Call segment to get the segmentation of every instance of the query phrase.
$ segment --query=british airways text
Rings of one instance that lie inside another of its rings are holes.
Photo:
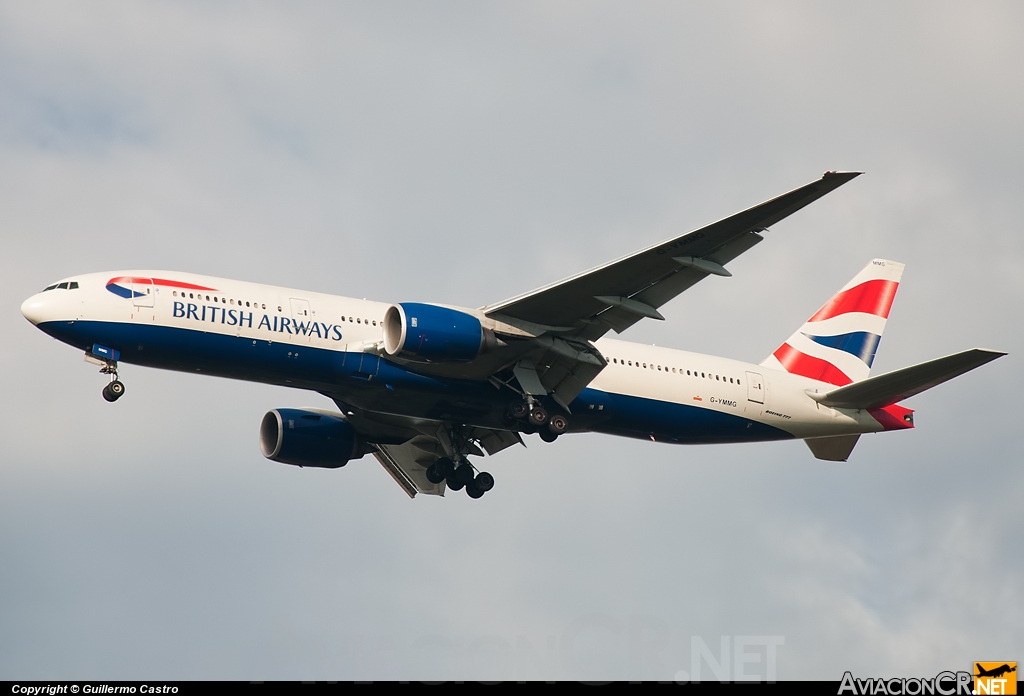
[[[255,320],[252,312],[213,306],[199,305],[177,301],[173,303],[173,317],[223,324],[229,326],[244,326],[253,329]],[[317,337],[325,340],[342,341],[342,333],[339,326],[320,322],[294,320],[287,317],[272,316],[264,314],[255,325],[257,329],[266,329],[273,332]]]

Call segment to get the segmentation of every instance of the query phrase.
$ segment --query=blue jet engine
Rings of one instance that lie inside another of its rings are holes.
[[[352,425],[338,414],[325,411],[281,408],[269,411],[262,420],[259,433],[260,448],[264,456],[273,461],[303,467],[334,468],[342,467],[350,460],[361,456],[361,443]]]
[[[496,345],[496,338],[493,332],[484,328],[478,318],[465,312],[435,305],[418,303],[399,303],[388,308],[384,317],[384,346],[388,354],[413,361],[430,362],[469,362]]]

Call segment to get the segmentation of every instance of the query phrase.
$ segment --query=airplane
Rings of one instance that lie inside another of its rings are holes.
[[[700,444],[804,439],[816,459],[846,462],[862,433],[913,429],[913,412],[899,402],[1006,354],[998,351],[973,349],[878,376],[868,376],[904,267],[901,263],[875,258],[765,360],[758,364],[612,339],[643,319],[664,320],[659,308],[707,276],[730,277],[725,265],[762,241],[768,228],[859,175],[855,172],[827,172],[822,178],[722,220],[533,291],[477,309],[419,302],[385,303],[172,271],[132,270],[75,275],[52,284],[23,302],[23,316],[46,334],[80,350],[110,378],[101,395],[113,403],[126,394],[118,373],[120,362],[316,391],[332,400],[339,410],[278,408],[265,413],[257,433],[263,456],[273,461],[301,467],[337,468],[371,453],[410,497],[464,490],[477,499],[494,487],[494,476],[474,465],[469,458],[495,454],[535,434],[548,443],[567,433],[596,432],[663,443]]]
[[[976,665],[977,673],[973,676],[980,677],[990,677],[997,678],[1009,673],[1017,670],[1015,665],[1011,667],[1009,664],[1004,664],[998,667],[988,670],[981,667],[977,662]]]

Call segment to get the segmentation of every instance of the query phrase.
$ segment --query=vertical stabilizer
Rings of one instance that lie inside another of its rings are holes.
[[[772,354],[760,364],[765,367],[783,370],[839,386],[843,386],[867,378],[885,326],[904,268],[904,264],[882,259],[874,259]]]

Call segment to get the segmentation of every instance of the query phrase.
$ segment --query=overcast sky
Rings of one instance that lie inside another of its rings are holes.
[[[746,636],[773,637],[778,677],[919,676],[1024,656],[1021,429],[1024,184],[1024,7],[1019,3],[579,2],[439,3],[28,3],[0,0],[0,360],[6,366],[0,430],[0,678],[352,679],[674,678],[690,672],[694,645],[718,660]],[[917,411],[917,430],[863,437],[848,464],[816,462],[802,442],[685,448],[588,434],[507,450],[484,464],[498,482],[486,497],[408,498],[370,456],[339,471],[301,470],[262,459],[255,435],[270,407],[330,405],[314,393],[123,366],[127,396],[112,406],[99,396],[105,379],[75,351],[35,330],[19,313],[21,301],[55,279],[79,273],[139,267],[175,269],[388,301],[434,301],[474,307],[494,302],[713,221],[817,178],[832,168],[867,173],[770,230],[765,243],[662,309],[669,321],[642,323],[624,338],[759,362],[874,256],[908,264],[874,368],[876,374],[975,346],[1008,350],[1011,356],[906,402]],[[768,650],[756,646],[746,672],[765,676]]]

